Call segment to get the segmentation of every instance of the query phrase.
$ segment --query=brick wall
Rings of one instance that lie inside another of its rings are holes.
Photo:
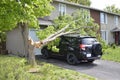
[[[96,23],[100,25],[100,12],[99,11],[91,10],[90,8],[90,13],[92,18],[94,19]]]

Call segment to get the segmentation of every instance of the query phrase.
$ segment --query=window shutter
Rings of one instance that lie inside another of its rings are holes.
[[[107,18],[107,14],[105,14],[105,21],[106,25],[108,22]]]

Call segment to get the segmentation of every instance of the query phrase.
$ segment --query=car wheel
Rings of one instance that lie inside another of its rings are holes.
[[[50,56],[50,54],[47,49],[42,49],[42,56],[44,59],[48,59]]]
[[[88,60],[88,63],[93,63],[95,61],[93,60]]]
[[[77,60],[76,56],[72,53],[68,53],[67,56],[67,62],[72,65],[73,65],[77,64]]]

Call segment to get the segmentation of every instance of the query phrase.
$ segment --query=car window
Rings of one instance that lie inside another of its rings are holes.
[[[86,45],[93,44],[95,42],[96,42],[98,41],[94,38],[83,38],[82,40],[82,44],[88,44]]]

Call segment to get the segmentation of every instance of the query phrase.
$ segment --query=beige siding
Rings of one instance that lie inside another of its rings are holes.
[[[51,4],[54,6],[54,9],[51,14],[49,18],[51,20],[52,20],[58,17],[59,15],[59,3],[58,2],[55,2]],[[66,4],[66,14],[69,14],[70,15],[77,10],[80,9],[79,7],[71,5]]]
[[[112,29],[116,27],[120,27],[120,16],[119,19],[118,26],[115,25],[114,19],[114,15],[108,14],[107,15],[107,24],[101,24],[101,30],[109,32],[108,33],[108,43],[114,43],[115,41],[114,37],[115,39],[113,32],[111,32]]]
[[[118,27],[120,27],[120,15],[118,18],[119,22],[118,23]]]
[[[106,30],[108,30],[108,43],[113,43],[114,42],[113,33],[112,34],[111,30],[116,27],[114,21],[114,15],[107,14],[108,21]]]
[[[55,2],[51,4],[54,6],[54,9],[51,13],[49,19],[52,20],[59,16],[59,3],[58,2]]]
[[[80,9],[79,7],[74,6],[70,5],[66,5],[66,13],[71,15],[71,14]]]
[[[19,28],[15,28],[14,30],[7,32],[7,36],[6,47],[8,51],[8,53],[11,53],[17,55],[22,56],[26,55],[24,53],[25,48],[24,50],[24,45],[23,41],[24,43],[22,36],[20,32],[20,29]]]

